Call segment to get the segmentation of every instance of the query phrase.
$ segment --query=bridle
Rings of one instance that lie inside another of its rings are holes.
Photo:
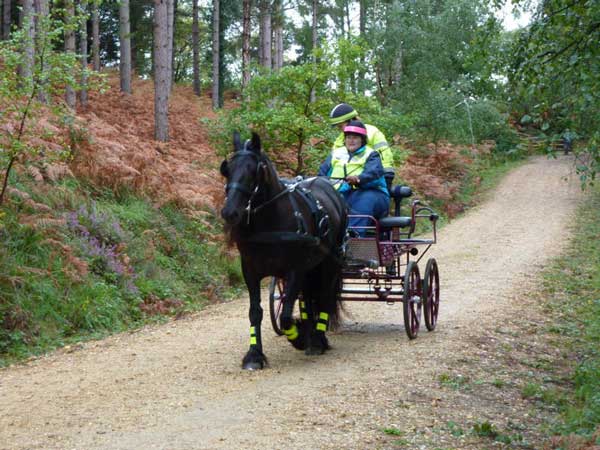
[[[264,163],[260,160],[259,155],[252,151],[246,150],[241,150],[234,153],[230,160],[230,162],[236,158],[242,156],[252,156],[257,162],[256,174],[255,175],[256,185],[252,189],[241,183],[234,182],[232,183],[227,183],[225,187],[226,193],[227,195],[231,190],[236,190],[250,196],[251,198],[257,194],[259,186],[258,179],[260,170],[264,167]]]
[[[283,190],[271,198],[253,208],[252,204],[260,188],[260,181],[259,176],[261,171],[267,166],[263,159],[255,152],[243,149],[235,152],[232,156],[230,160],[231,161],[238,157],[245,156],[251,156],[256,160],[257,164],[255,178],[255,185],[252,189],[241,183],[234,182],[232,183],[227,183],[225,189],[227,194],[232,191],[236,190],[249,196],[247,206],[244,208],[247,214],[247,224],[249,224],[251,215],[256,213],[282,196],[294,190],[289,188],[283,189]]]

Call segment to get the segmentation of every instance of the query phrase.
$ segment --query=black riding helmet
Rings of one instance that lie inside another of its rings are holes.
[[[331,125],[336,125],[354,118],[359,114],[353,107],[346,103],[340,103],[333,108],[330,113],[329,118]]]

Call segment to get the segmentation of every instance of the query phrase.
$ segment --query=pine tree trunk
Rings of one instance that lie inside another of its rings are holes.
[[[219,108],[222,108],[224,104],[224,81],[227,68],[225,64],[225,57],[224,59],[226,41],[225,36],[225,29],[224,12],[222,7],[220,7],[219,12],[219,96],[218,100]]]
[[[314,66],[316,71],[316,57],[315,52],[318,46],[318,0],[313,0],[312,9],[312,48],[313,54],[312,58]],[[316,100],[316,94],[313,86],[310,93],[310,100],[313,104]]]
[[[245,91],[250,81],[250,52],[251,30],[251,18],[252,0],[243,0],[243,16],[242,39],[242,91]]]
[[[163,142],[167,142],[169,138],[168,113],[169,81],[169,62],[170,56],[168,52],[168,9],[167,0],[154,0],[155,9],[154,14],[154,77],[155,99],[155,139]]]
[[[274,24],[274,70],[280,70],[283,66],[283,30],[284,22],[283,5],[282,0],[275,0],[274,7],[275,15]]]
[[[192,39],[193,61],[193,88],[195,95],[200,96],[201,94],[200,71],[199,44],[199,19],[198,0],[193,0],[192,7],[193,20],[192,25]]]
[[[48,25],[47,21],[49,17],[49,7],[48,0],[35,0],[34,5],[36,14],[35,27],[35,52],[37,56],[37,60],[36,64],[39,64],[38,71],[38,89],[37,100],[43,103],[48,103],[48,96],[46,90],[46,77],[48,77],[46,59],[46,51],[48,47],[47,39],[48,35]]]
[[[272,38],[271,15],[270,0],[262,0],[261,2],[260,15],[262,27],[262,46],[260,50],[262,54],[262,66],[270,70],[272,67]]]
[[[219,109],[220,87],[220,66],[219,49],[220,45],[219,40],[220,35],[219,31],[220,25],[220,0],[213,0],[213,16],[212,20],[213,24],[213,44],[212,48],[213,52],[212,71],[212,105],[214,110]]]
[[[93,69],[96,71],[100,71],[100,43],[99,20],[99,8],[98,1],[94,0],[92,8],[92,43],[93,65]]]
[[[351,34],[351,23],[350,19],[349,2],[350,1],[346,0],[345,3],[344,7],[345,11],[346,27],[346,38],[350,40]]]
[[[25,83],[32,83],[33,79],[35,51],[35,13],[33,0],[22,0],[21,22],[24,32],[24,49],[23,47],[24,57],[21,69],[21,74]]]
[[[87,25],[87,13],[88,5],[87,0],[81,0],[80,5],[81,13],[82,13],[80,25],[80,52],[82,69],[81,80],[80,103],[82,107],[86,108],[88,101],[87,81],[88,59],[88,45],[87,38],[88,40]]]
[[[65,51],[68,53],[75,53],[76,49],[75,38],[75,32],[71,27],[67,27],[65,34]],[[65,99],[66,103],[71,109],[75,109],[76,105],[76,95],[75,91],[73,87],[67,84],[66,88]],[[65,19],[68,23],[68,21],[72,21],[75,14],[74,0],[66,0],[65,5]]]
[[[366,41],[366,29],[367,9],[366,0],[360,0],[359,13],[359,37]],[[365,59],[363,55],[361,55],[360,62],[360,67],[358,73],[358,94],[364,94],[365,90]]]
[[[167,23],[168,49],[169,59],[168,63],[169,79],[169,96],[174,80],[173,70],[174,64],[174,56],[173,52],[174,44],[174,28],[175,6],[176,0],[167,0],[167,15],[168,19]]]
[[[3,0],[3,29],[2,38],[7,41],[10,37],[11,20],[12,14],[12,0]]]
[[[257,0],[258,16],[259,33],[258,42],[258,62],[259,66],[264,66],[263,54],[264,40],[264,22],[262,18],[263,12],[263,4],[264,0]]]
[[[130,94],[132,93],[131,79],[132,75],[131,45],[130,26],[130,9],[129,0],[120,0],[119,7],[119,24],[120,46],[120,85],[121,91]]]

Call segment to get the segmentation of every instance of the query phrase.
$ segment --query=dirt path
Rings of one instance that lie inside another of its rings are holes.
[[[211,308],[190,318],[61,351],[23,365],[0,371],[0,449],[290,449],[441,448],[450,435],[440,431],[450,416],[456,421],[472,419],[474,405],[458,391],[439,393],[439,377],[459,362],[486,365],[485,354],[471,346],[472,340],[501,325],[505,318],[519,311],[519,294],[535,286],[537,271],[564,246],[570,218],[580,196],[576,178],[564,181],[570,170],[569,160],[537,158],[508,175],[487,202],[445,227],[433,252],[440,265],[443,293],[439,327],[433,334],[422,331],[417,340],[408,341],[403,329],[401,307],[367,303],[347,305],[351,315],[338,332],[329,335],[333,350],[321,357],[306,357],[271,332],[267,319],[263,324],[266,351],[271,367],[261,372],[243,372],[238,368],[248,342],[247,301],[243,299]],[[496,417],[513,407],[498,389],[481,399],[477,413]],[[452,448],[479,448],[466,440],[463,445],[454,443]],[[395,430],[404,430],[404,438],[394,438]]]

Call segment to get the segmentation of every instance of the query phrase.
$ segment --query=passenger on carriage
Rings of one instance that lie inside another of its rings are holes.
[[[367,130],[364,124],[357,120],[350,120],[344,130],[344,138],[345,146],[336,148],[332,152],[321,165],[318,174],[320,176],[326,176],[336,181],[334,185],[339,192],[343,195],[350,209],[350,214],[371,216],[377,219],[385,217],[389,210],[389,194],[384,177],[384,171],[379,153],[367,145]],[[365,228],[359,228],[373,225],[369,219],[365,218],[350,218],[349,227],[357,227],[358,234],[365,235]]]
[[[367,131],[367,145],[377,151],[380,156],[384,171],[384,176],[388,190],[390,191],[395,174],[393,154],[384,134],[376,126],[368,124],[364,124]],[[333,145],[333,149],[345,146],[345,137],[343,131],[350,120],[360,120],[358,113],[352,106],[346,103],[340,103],[331,110],[329,117],[330,124],[339,128],[340,132]]]

